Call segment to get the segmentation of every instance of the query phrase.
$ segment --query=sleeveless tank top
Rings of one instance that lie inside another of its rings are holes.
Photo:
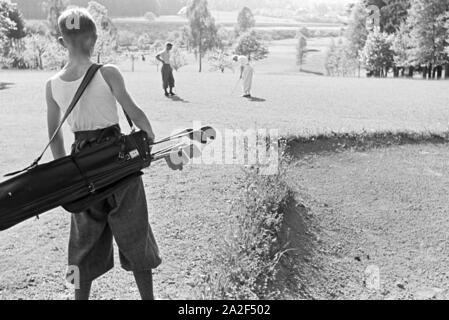
[[[78,103],[75,107],[67,120],[73,132],[99,130],[119,124],[119,119],[116,100],[109,86],[105,80],[100,69],[89,85]],[[53,98],[60,108],[63,113],[65,113],[71,102],[84,77],[77,80],[69,82],[62,80],[59,74],[51,78],[51,85]]]

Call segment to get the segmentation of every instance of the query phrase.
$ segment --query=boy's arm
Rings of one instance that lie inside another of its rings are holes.
[[[117,100],[137,127],[147,133],[150,139],[154,141],[155,137],[152,127],[147,117],[143,111],[138,107],[127,91],[123,77],[121,73],[117,67],[112,65],[106,65],[99,71],[101,71],[113,94]]]
[[[58,127],[60,122],[61,116],[61,112],[59,107],[53,98],[51,86],[51,81],[48,81],[46,87],[47,114],[48,132],[50,139]],[[50,147],[51,147],[52,152],[54,159],[58,159],[66,156],[66,153],[64,145],[63,133],[60,131],[55,138]]]
[[[243,78],[244,66],[241,66],[240,69],[240,79],[242,79]]]

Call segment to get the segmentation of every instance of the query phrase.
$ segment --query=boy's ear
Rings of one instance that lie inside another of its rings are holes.
[[[66,47],[66,45],[64,40],[63,37],[58,37],[58,43],[64,47],[65,49]]]

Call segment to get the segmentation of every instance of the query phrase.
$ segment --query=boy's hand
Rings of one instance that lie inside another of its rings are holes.
[[[150,141],[150,145],[154,144],[156,138],[154,133],[152,132],[148,133],[147,134]]]

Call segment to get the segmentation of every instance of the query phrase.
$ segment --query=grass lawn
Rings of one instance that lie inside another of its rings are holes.
[[[175,74],[180,99],[176,102],[161,95],[160,75],[153,66],[138,67],[136,73],[126,72],[127,64],[123,66],[129,90],[155,124],[156,132],[160,137],[169,134],[171,130],[192,126],[193,120],[223,128],[236,128],[247,129],[252,127],[278,129],[283,134],[304,135],[323,132],[337,131],[386,130],[443,131],[448,129],[449,113],[447,106],[447,81],[437,81],[381,79],[330,78],[284,71],[294,69],[294,58],[282,57],[282,68],[269,59],[256,65],[256,72],[253,94],[262,100],[257,102],[245,100],[239,97],[239,89],[232,95],[230,94],[238,76],[231,73],[195,73],[196,66],[189,66]],[[0,91],[1,119],[2,126],[0,130],[15,139],[1,139],[0,148],[5,156],[0,158],[0,167],[6,171],[12,166],[24,166],[46,142],[46,109],[44,99],[45,80],[52,75],[47,72],[12,71],[0,71],[0,81],[10,84]],[[4,152],[16,144],[15,140],[28,147],[19,153]]]
[[[156,133],[161,138],[175,129],[192,126],[193,120],[221,128],[248,129],[252,127],[278,129],[282,134],[306,135],[334,131],[342,132],[383,130],[444,131],[448,129],[449,113],[447,106],[447,81],[387,80],[330,78],[295,72],[294,48],[287,41],[272,46],[273,56],[256,64],[254,94],[260,100],[252,101],[241,99],[236,92],[230,95],[237,76],[231,73],[196,73],[196,66],[191,65],[175,74],[179,100],[166,99],[161,93],[160,77],[154,66],[138,64],[135,73],[129,72],[130,63],[121,64],[129,90],[154,123]],[[239,192],[239,181],[242,177],[240,168],[229,166],[188,167],[183,173],[172,173],[162,165],[156,164],[145,175],[151,218],[165,261],[156,275],[156,288],[159,298],[194,298],[196,280],[201,275],[226,223],[232,201]],[[0,298],[65,298],[69,294],[62,277],[64,273],[69,217],[60,210],[55,210],[38,222],[32,221],[0,234]],[[0,145],[0,174],[27,166],[38,154],[46,142],[46,110],[44,100],[45,81],[52,75],[48,72],[10,71],[0,70],[0,87]],[[318,191],[326,183],[324,175],[333,173],[333,184],[338,184],[346,172],[362,176],[371,164],[358,154],[347,159],[320,160],[321,169],[334,165],[339,171],[316,170],[315,175],[321,177],[309,185],[313,197],[331,197],[340,211],[344,209],[343,203],[359,200],[341,198],[327,189]],[[94,298],[138,298],[130,276],[117,268],[101,280],[94,290]],[[401,173],[411,175],[426,160],[412,151],[410,171]],[[305,170],[309,175],[291,176],[300,186],[314,180],[314,171]],[[421,175],[411,176],[410,184],[419,193]],[[374,181],[380,181],[391,173],[386,170],[372,173]],[[394,160],[410,156],[399,149],[386,164],[394,164]],[[445,146],[433,160],[436,166],[445,159]],[[382,154],[375,153],[368,156],[376,160],[372,165],[382,165]],[[361,164],[355,172],[343,170],[360,159]],[[381,188],[370,191],[368,183],[363,185],[368,195],[379,191],[378,198],[383,196]],[[340,194],[350,194],[355,186],[347,183]],[[413,201],[424,201],[426,195],[419,194]],[[66,144],[70,144],[71,136],[66,130]],[[344,211],[345,217],[351,217],[353,210]],[[444,174],[446,168],[430,169]],[[288,54],[281,50],[283,46],[289,47]],[[438,201],[446,199],[439,194]],[[357,218],[364,213],[359,211]]]

